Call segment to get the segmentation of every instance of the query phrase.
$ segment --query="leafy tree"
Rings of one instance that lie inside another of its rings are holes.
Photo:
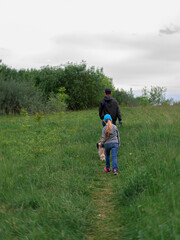
[[[0,60],[0,79],[6,81],[8,79],[16,79],[17,77],[17,70],[9,68],[9,67],[2,63],[2,60]]]
[[[107,87],[111,87],[113,90],[112,80],[105,76],[102,69],[96,69],[93,67],[87,68],[86,64],[83,60],[80,64],[67,63],[66,65],[62,65],[58,67],[50,67],[48,66],[44,67],[39,71],[33,71],[35,81],[35,85],[39,87],[43,92],[45,98],[47,101],[52,94],[57,95],[59,88],[64,87],[68,96],[67,103],[69,109],[75,110],[94,107],[98,105],[100,99],[104,93],[104,89]]]
[[[165,100],[165,94],[167,90],[165,87],[161,87],[157,86],[158,87],[152,86],[151,85],[151,89],[149,93],[149,103],[153,105],[159,105],[163,104],[163,103]]]
[[[64,70],[66,82],[65,80],[65,86],[68,96],[69,94],[68,104],[68,108],[74,110],[87,108],[96,107],[99,103],[101,97],[105,87],[105,77],[102,69],[97,69],[96,71],[94,67],[87,69],[86,65],[83,61],[82,63],[78,65],[72,64],[67,65]]]
[[[151,86],[151,90],[149,91],[148,92],[147,87],[143,88],[142,92],[141,101],[142,99],[142,104],[145,105],[149,104],[154,105],[161,105],[166,101],[165,94],[167,90],[165,87],[153,86]]]
[[[122,107],[123,106],[132,106],[136,105],[135,99],[131,88],[129,92],[127,92],[123,89],[119,90],[120,89],[116,89],[115,91],[114,89],[113,95],[114,99],[115,97],[116,99]]]
[[[149,103],[149,93],[147,89],[147,87],[144,87],[142,90],[142,96],[138,98],[138,99],[140,103],[140,105],[147,106]]]
[[[31,71],[34,76],[35,87],[36,86],[38,86],[43,92],[45,98],[48,99],[50,95],[51,92],[53,92],[56,94],[57,94],[60,87],[63,87],[64,83],[62,82],[63,80],[63,69],[59,68],[52,67],[46,66],[47,67],[42,67],[39,71],[35,70],[33,70]]]

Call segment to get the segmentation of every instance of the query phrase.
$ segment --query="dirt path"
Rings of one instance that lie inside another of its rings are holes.
[[[101,167],[102,171],[100,172],[99,179],[95,185],[94,194],[93,192],[94,205],[96,209],[97,213],[93,220],[93,223],[94,227],[90,233],[87,239],[92,240],[110,240],[108,239],[115,240],[120,240],[118,222],[117,216],[115,211],[115,207],[113,199],[114,198],[113,189],[113,183],[115,179],[113,178],[117,178],[120,176],[114,176],[112,172],[111,173],[107,173],[103,172],[103,169],[104,165],[102,162]]]

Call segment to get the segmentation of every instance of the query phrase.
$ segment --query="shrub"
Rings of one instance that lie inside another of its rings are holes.
[[[12,79],[9,79],[5,81],[4,80],[0,80],[0,112],[3,113],[9,114],[10,113],[20,113],[21,109],[26,109],[29,113],[33,113],[41,110],[45,110],[46,107],[43,101],[42,93],[38,89],[34,87],[32,82],[19,82]]]
[[[65,71],[65,77],[66,79],[65,83],[65,87],[69,96],[68,101],[68,108],[74,110],[89,108],[97,106],[99,103],[100,97],[104,89],[103,81],[104,77],[102,70],[97,70],[95,71],[94,67],[89,68],[91,69],[86,69],[86,65],[87,64],[83,63],[79,65],[73,65],[73,64],[66,66]]]
[[[32,75],[34,75],[35,86],[37,86],[41,89],[46,100],[50,99],[50,97],[52,101],[52,95],[57,95],[60,88],[64,87],[66,89],[65,93],[69,96],[66,100],[67,105],[68,109],[75,110],[90,108],[98,106],[100,100],[103,96],[104,90],[107,87],[114,88],[112,83],[112,79],[106,77],[103,73],[103,69],[96,69],[93,67],[87,68],[86,64],[83,60],[80,64],[67,63],[66,65],[54,67],[50,67],[48,66],[44,67],[39,71],[32,70]]]
[[[50,99],[50,103],[52,107],[53,110],[53,108],[57,111],[62,111],[66,109],[67,105],[66,103],[68,99],[68,95],[64,92],[67,90],[63,87],[61,87],[56,95],[53,93],[51,93],[50,97],[49,101]]]
[[[115,91],[114,89],[113,95],[114,99],[115,97],[116,99],[122,107],[123,106],[135,106],[139,105],[139,103],[136,99],[133,94],[132,89],[130,89],[130,92],[126,92],[124,89],[118,90],[120,89],[116,89]]]

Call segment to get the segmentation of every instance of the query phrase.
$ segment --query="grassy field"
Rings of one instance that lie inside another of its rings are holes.
[[[97,153],[96,142],[100,139],[102,129],[97,110],[92,110],[73,112],[67,112],[63,114],[29,116],[25,114],[21,116],[0,116],[0,240],[23,239],[50,240],[59,239],[74,240],[87,239],[91,240],[110,239],[116,240],[120,239],[163,240],[180,240],[180,203],[179,199],[180,191],[180,107],[142,107],[140,108],[121,108],[123,119],[123,125],[119,127],[121,139],[121,144],[118,154],[119,175],[107,174],[102,171],[106,163],[100,161]]]

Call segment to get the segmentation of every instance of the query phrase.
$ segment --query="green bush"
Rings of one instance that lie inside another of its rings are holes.
[[[95,107],[97,107],[101,98],[102,98],[104,93],[104,89],[107,87],[114,89],[111,79],[105,76],[102,69],[96,69],[93,67],[88,68],[85,62],[83,61],[79,64],[67,63],[67,64],[54,67],[47,66],[43,67],[39,70],[32,69],[26,77],[26,79],[33,79],[36,87],[38,87],[43,93],[43,97],[47,102],[53,95],[57,95],[60,88],[64,87],[66,90],[65,94],[69,95],[66,101],[68,109],[74,110],[85,109]],[[26,75],[22,70],[20,79],[21,77]]]
[[[97,70],[93,67],[86,69],[86,65],[87,64],[83,63],[79,65],[73,65],[73,64],[66,66],[65,71],[65,76],[66,80],[65,83],[65,87],[69,96],[68,101],[68,108],[74,110],[89,108],[96,107],[99,105],[99,102],[105,87],[103,83],[104,77],[105,77],[102,71],[102,68],[101,70]]]
[[[0,80],[0,112],[3,113],[9,114],[10,113],[16,113],[14,114],[20,113],[21,109],[25,109],[30,113],[39,112],[37,111],[45,110],[46,106],[43,100],[42,92],[38,89],[34,87],[32,82],[19,82],[12,79],[11,79],[4,81],[5,80]]]
[[[49,98],[52,92],[55,94],[57,94],[60,87],[64,87],[64,77],[63,68],[62,70],[61,66],[57,67],[44,66],[46,67],[43,67],[39,70],[31,70],[30,74],[31,74],[33,79],[34,79],[35,86],[39,87],[42,91],[43,92],[43,96],[47,99]]]
[[[123,106],[136,106],[140,105],[139,101],[137,100],[136,99],[133,94],[132,89],[130,89],[130,92],[126,92],[124,89],[118,90],[120,89],[116,89],[115,91],[114,89],[112,96],[113,94],[114,99],[115,97],[116,99],[122,107]]]
[[[63,86],[62,89],[61,87],[56,95],[52,92],[50,96],[50,103],[52,107],[53,108],[57,111],[62,111],[66,109],[67,105],[66,103],[68,99],[68,95],[66,94],[65,93],[66,90]]]

